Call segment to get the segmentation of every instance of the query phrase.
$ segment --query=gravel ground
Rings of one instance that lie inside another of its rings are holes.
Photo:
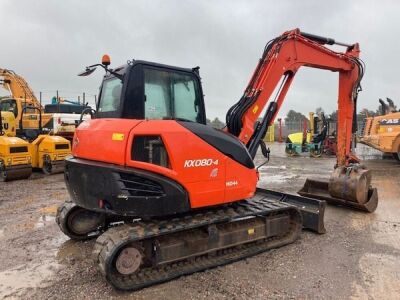
[[[392,160],[382,160],[379,153],[360,146],[359,151],[366,164],[373,172],[373,183],[378,189],[380,202],[376,213],[369,214],[328,206],[325,218],[326,234],[320,235],[305,231],[295,243],[230,265],[198,273],[133,293],[122,293],[113,290],[98,273],[89,257],[94,241],[82,242],[71,241],[60,232],[54,220],[57,205],[68,198],[62,174],[46,177],[36,172],[30,180],[0,183],[0,298],[45,299],[202,299],[206,298],[217,299],[344,298],[400,299],[400,164]],[[327,178],[335,162],[335,158],[310,159],[307,155],[286,159],[283,149],[284,145],[272,144],[271,162],[261,169],[262,177],[259,186],[282,191],[295,193],[302,185],[306,177]],[[259,157],[255,163],[262,162]]]

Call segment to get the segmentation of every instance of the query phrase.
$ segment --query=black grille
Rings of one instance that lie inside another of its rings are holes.
[[[13,153],[21,153],[28,152],[28,147],[26,146],[18,146],[16,147],[10,147],[10,151],[11,155]]]
[[[141,196],[139,197],[148,196],[164,196],[165,192],[160,184],[152,180],[151,180],[131,174],[123,173],[119,173],[120,177],[119,181],[125,186],[120,189],[128,191],[131,196]]]
[[[69,149],[69,144],[56,144],[55,147],[56,150]]]

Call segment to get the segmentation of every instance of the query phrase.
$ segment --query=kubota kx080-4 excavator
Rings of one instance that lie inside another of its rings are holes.
[[[198,68],[187,69],[134,60],[119,68],[109,69],[109,57],[104,55],[102,64],[90,66],[81,75],[90,75],[98,65],[106,69],[96,112],[92,111],[94,119],[82,122],[75,132],[72,157],[66,160],[65,179],[72,201],[59,206],[56,219],[61,230],[72,239],[85,239],[99,235],[94,247],[93,254],[101,272],[114,287],[125,290],[133,290],[208,268],[221,265],[293,242],[298,237],[302,227],[324,233],[323,216],[326,201],[318,200],[256,188],[259,174],[252,162],[260,145],[263,154],[268,157],[268,151],[262,141],[267,129],[277,114],[297,70],[302,66],[307,66],[339,72],[339,113],[337,166],[328,186],[330,193],[324,196],[358,205],[377,200],[376,190],[370,188],[370,176],[368,171],[360,167],[350,148],[356,99],[364,69],[358,58],[359,44],[347,45],[346,53],[334,52],[323,45],[334,44],[334,40],[303,33],[296,29],[285,33],[269,42],[243,96],[227,113],[227,127],[223,132],[207,126],[203,97]],[[274,101],[270,100],[273,91],[281,81],[281,87]],[[256,121],[269,101],[262,122]]]

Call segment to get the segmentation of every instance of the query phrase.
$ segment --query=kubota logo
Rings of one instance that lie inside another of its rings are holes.
[[[213,165],[218,165],[218,158],[217,160],[209,159],[195,159],[193,160],[186,160],[184,164],[184,168],[199,167],[205,167]]]

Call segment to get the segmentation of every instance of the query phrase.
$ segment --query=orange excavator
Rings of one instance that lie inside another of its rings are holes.
[[[370,187],[371,176],[351,151],[355,107],[364,68],[360,60],[358,44],[347,45],[327,38],[301,32],[295,28],[268,42],[242,98],[228,110],[225,130],[218,130],[206,125],[205,107],[198,68],[182,68],[135,60],[115,69],[109,69],[110,59],[106,54],[100,64],[92,65],[79,75],[88,76],[98,67],[106,69],[96,110],[88,112],[94,117],[81,123],[75,132],[72,157],[66,159],[65,180],[72,201],[66,202],[58,208],[56,220],[61,230],[72,239],[83,240],[98,236],[93,251],[94,258],[107,281],[117,289],[134,290],[209,268],[226,264],[295,241],[303,228],[324,233],[323,217],[326,201],[257,188],[259,173],[253,162],[259,148],[268,162],[269,151],[263,142],[268,126],[272,124],[298,69],[305,66],[339,72],[338,141],[337,164],[323,197],[361,206],[378,200],[376,190]],[[325,44],[346,46],[346,52],[331,51]],[[271,97],[276,86],[280,87],[276,96]],[[262,112],[262,121],[257,121]]]

